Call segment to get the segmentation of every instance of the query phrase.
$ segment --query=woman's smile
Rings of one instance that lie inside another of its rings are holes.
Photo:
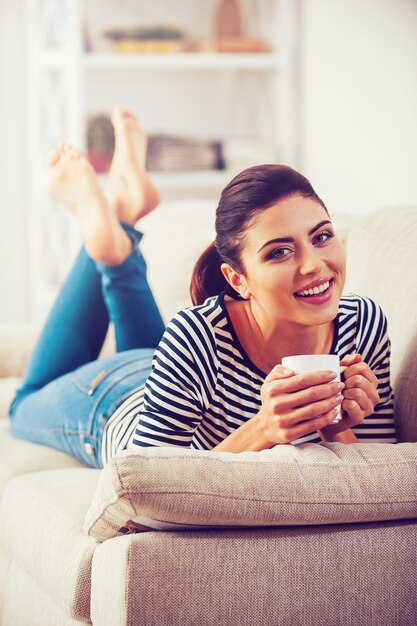
[[[332,298],[334,282],[332,278],[323,278],[315,281],[294,294],[294,296],[304,303],[314,304],[315,305],[325,303]]]

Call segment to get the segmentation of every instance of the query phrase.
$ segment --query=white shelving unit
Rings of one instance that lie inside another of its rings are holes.
[[[184,53],[160,54],[135,54],[103,53],[87,54],[81,62],[85,70],[95,70],[134,69],[187,70],[191,69],[206,70],[260,70],[275,69],[279,67],[279,61],[276,54],[268,53],[198,53],[182,52]]]
[[[141,113],[151,99],[144,85],[161,88],[166,82],[172,90],[179,81],[190,100],[190,115],[183,111],[187,104],[185,96],[182,103],[153,101],[148,114],[163,123],[166,117],[174,132],[176,125],[176,105],[192,131],[217,133],[216,139],[227,140],[230,135],[238,138],[244,128],[250,132],[252,142],[258,137],[267,140],[276,160],[297,166],[298,138],[296,56],[297,12],[298,0],[252,0],[262,4],[267,17],[271,51],[262,53],[223,53],[123,54],[106,51],[84,52],[83,36],[85,0],[26,0],[28,39],[30,46],[29,66],[30,90],[28,118],[30,140],[32,241],[30,254],[33,271],[33,299],[35,320],[43,317],[69,265],[69,261],[79,245],[78,229],[72,218],[52,203],[46,189],[44,168],[45,156],[52,147],[63,140],[85,149],[86,140],[85,123],[88,114],[99,108],[111,110],[115,93],[134,82],[140,84],[139,105]],[[187,196],[217,196],[234,171],[159,173],[153,175],[164,198]],[[198,90],[207,89],[207,81],[213,81],[213,89],[199,96]],[[119,4],[115,1],[114,10],[118,11]]]

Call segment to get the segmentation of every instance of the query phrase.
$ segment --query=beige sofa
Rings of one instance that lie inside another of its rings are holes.
[[[35,337],[30,329],[3,328],[0,332],[0,494],[0,621],[3,626],[61,626],[89,623],[113,626],[237,626],[357,626],[413,626],[417,619],[417,443],[417,424],[417,207],[389,207],[360,219],[336,219],[345,235],[348,257],[348,289],[377,299],[387,314],[392,342],[392,378],[396,394],[396,420],[403,444],[379,444],[278,446],[266,452],[238,455],[156,450],[127,454],[101,472],[83,467],[78,461],[56,451],[11,438],[5,410]],[[213,206],[189,202],[163,207],[145,220],[143,247],[148,260],[150,280],[166,320],[188,302],[187,281],[194,258],[212,237]],[[135,516],[180,524],[181,531],[156,531],[125,534],[118,529]]]

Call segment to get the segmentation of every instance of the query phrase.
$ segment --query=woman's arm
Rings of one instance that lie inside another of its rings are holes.
[[[186,312],[180,312],[173,319],[168,326],[154,355],[151,372],[145,385],[144,404],[139,416],[138,422],[129,447],[190,447],[195,432],[201,422],[207,396],[210,395],[215,379],[215,360],[210,352],[210,341],[203,323],[198,317],[190,319]],[[203,338],[196,347],[195,336],[200,333]]]

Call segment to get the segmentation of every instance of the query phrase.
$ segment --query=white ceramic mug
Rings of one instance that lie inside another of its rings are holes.
[[[309,355],[297,355],[284,357],[282,360],[282,365],[286,368],[292,370],[298,374],[314,371],[325,370],[335,371],[336,375],[335,381],[340,381],[341,371],[345,369],[340,367],[340,360],[338,355],[326,354],[311,354]],[[341,404],[338,407],[338,413],[332,423],[337,423],[342,419],[341,412]]]

